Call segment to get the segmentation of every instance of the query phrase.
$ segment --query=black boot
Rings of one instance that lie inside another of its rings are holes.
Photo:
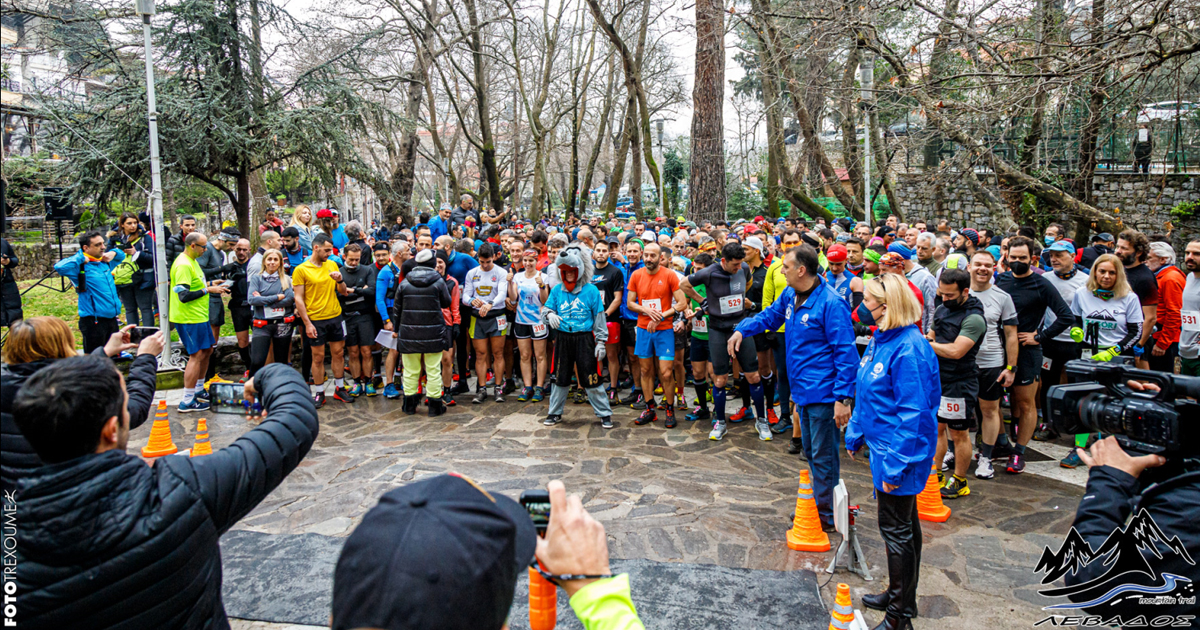
[[[403,411],[410,415],[415,414],[421,397],[420,395],[406,395],[404,398]]]
[[[913,627],[910,619],[906,618],[899,618],[889,615],[885,615],[883,621],[872,629],[875,630],[912,630]]]
[[[428,417],[434,417],[439,416],[446,413],[447,409],[441,398],[429,398],[427,403],[428,409]]]
[[[885,589],[884,593],[863,595],[861,599],[863,605],[868,608],[880,611],[885,611],[890,600],[889,593]]]

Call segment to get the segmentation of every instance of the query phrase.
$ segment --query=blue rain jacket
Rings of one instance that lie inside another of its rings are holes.
[[[379,270],[376,277],[375,294],[375,304],[377,312],[385,323],[390,320],[394,303],[392,286],[400,283],[398,276],[399,268],[393,263],[389,263]]]
[[[58,262],[54,267],[55,271],[75,285],[82,268],[85,278],[85,291],[78,295],[78,317],[114,318],[120,315],[122,306],[117,293],[115,281],[112,272],[125,258],[124,251],[114,249],[115,257],[109,262],[88,262],[84,254],[79,252]]]
[[[877,332],[868,346],[858,368],[856,405],[844,436],[847,450],[856,451],[866,442],[870,449],[870,465],[876,490],[882,492],[882,482],[900,486],[890,494],[901,496],[917,495],[923,490],[929,477],[937,439],[937,415],[941,394],[937,357],[916,325]]]
[[[626,263],[621,263],[620,261],[612,260],[610,262],[616,264],[623,274],[624,278],[624,291],[623,295],[629,296],[629,284],[632,275],[635,271],[644,267],[644,263],[640,261],[635,265],[631,266]],[[622,299],[619,309],[620,315],[622,319],[631,320],[638,320],[638,315],[628,308],[626,299]]]
[[[784,323],[788,378],[792,401],[798,405],[829,403],[855,396],[855,372],[858,356],[848,302],[840,298],[823,279],[819,282],[800,309],[794,309],[795,290],[788,286],[766,310],[750,318],[744,319],[735,329],[745,337],[776,330]]]

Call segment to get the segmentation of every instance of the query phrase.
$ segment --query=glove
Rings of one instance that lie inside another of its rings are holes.
[[[1131,348],[1136,358],[1141,358],[1146,351],[1146,347],[1140,344],[1136,344]]]
[[[697,308],[698,312],[702,314],[709,314],[708,305],[708,300],[704,298],[699,304]]]
[[[1070,330],[1070,335],[1071,339],[1077,343],[1082,343],[1084,339],[1084,333],[1081,327],[1072,327]]]
[[[549,312],[546,317],[548,325],[555,330],[559,330],[561,325],[561,316],[554,312]]]
[[[1108,362],[1119,355],[1114,346],[1113,348],[1109,348],[1092,355],[1091,359],[1098,361]]]
[[[597,343],[595,349],[595,357],[598,362],[603,361],[606,356],[606,348],[605,344],[601,343]]]

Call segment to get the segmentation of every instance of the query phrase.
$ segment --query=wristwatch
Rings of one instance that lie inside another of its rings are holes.
[[[854,398],[852,397],[847,397],[837,401],[846,406],[852,406],[854,402]]]
[[[1010,371],[1015,371],[1015,367],[1011,365],[1006,365],[1005,368],[1005,370]]]

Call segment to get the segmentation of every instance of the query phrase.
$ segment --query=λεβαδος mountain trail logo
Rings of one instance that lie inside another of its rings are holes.
[[[1085,609],[1097,617],[1077,618],[1046,618],[1035,626],[1048,622],[1059,626],[1053,619],[1070,619],[1073,625],[1093,625],[1084,620],[1096,619],[1095,625],[1112,625],[1112,611],[1119,606],[1125,612],[1131,604],[1146,606],[1144,614],[1150,616],[1140,625],[1149,626],[1157,616],[1154,609],[1156,605],[1181,606],[1185,610],[1195,610],[1196,596],[1193,578],[1154,569],[1169,554],[1174,554],[1189,566],[1195,567],[1195,562],[1178,536],[1170,536],[1162,531],[1147,510],[1143,508],[1123,527],[1116,527],[1096,550],[1073,526],[1060,547],[1055,552],[1046,546],[1034,571],[1045,574],[1040,582],[1047,586],[1061,578],[1068,578],[1069,586],[1044,588],[1038,592],[1045,597],[1068,597],[1072,602],[1045,606],[1043,610]],[[1138,628],[1137,619],[1123,619],[1114,624]],[[1190,615],[1185,621],[1195,620]]]

